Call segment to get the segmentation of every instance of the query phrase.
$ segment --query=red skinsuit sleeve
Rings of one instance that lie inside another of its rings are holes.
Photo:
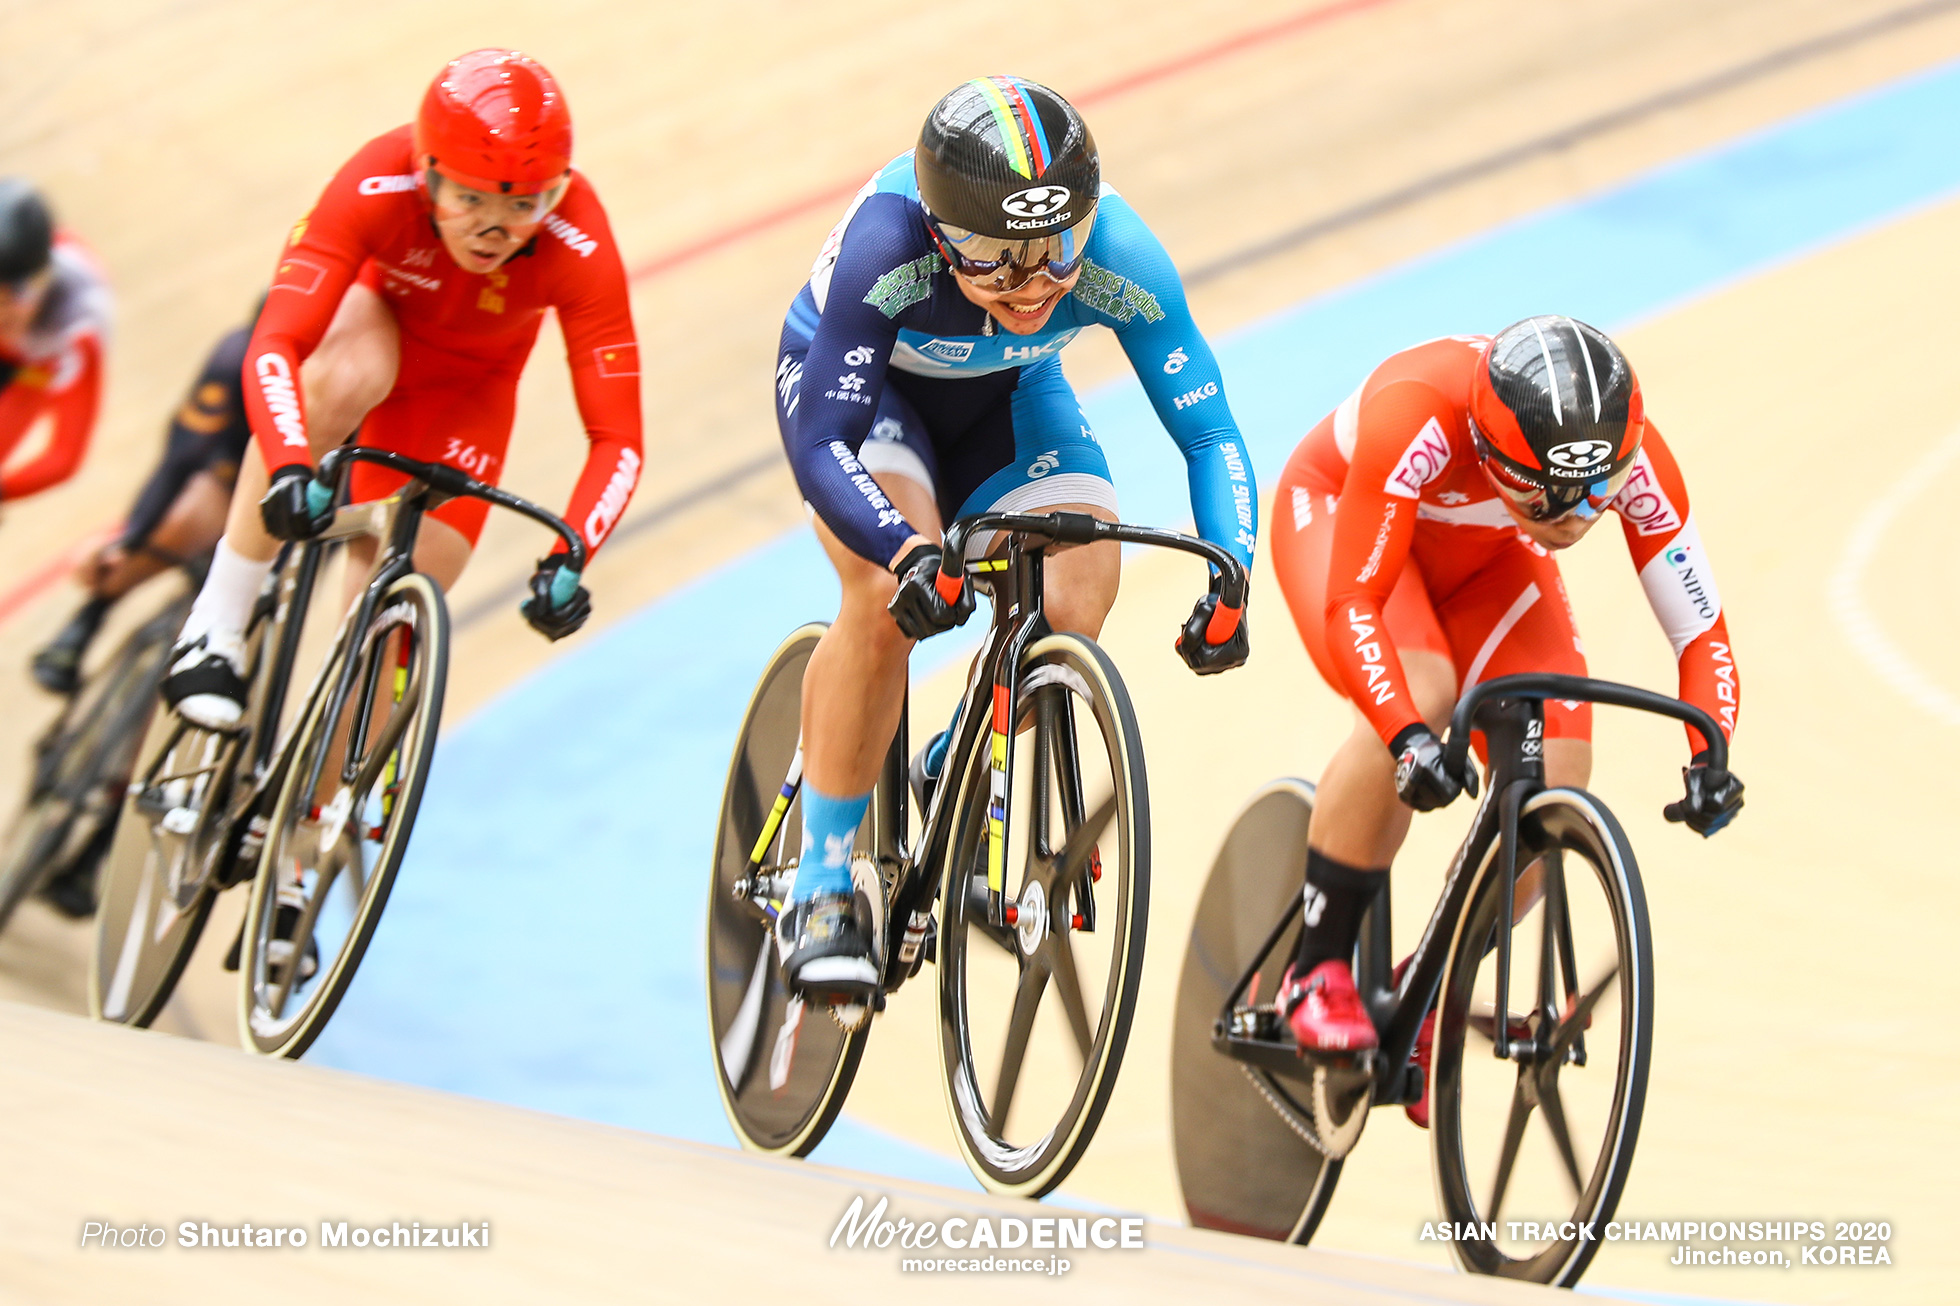
[[[0,460],[41,416],[50,416],[54,426],[45,449],[34,458],[0,477],[0,500],[17,499],[49,488],[68,479],[79,467],[88,446],[100,404],[102,384],[101,340],[91,333],[74,340],[53,363],[23,369],[0,398]]]
[[[1381,615],[1409,557],[1417,521],[1418,499],[1388,492],[1387,485],[1404,453],[1433,417],[1449,409],[1430,386],[1410,380],[1385,385],[1364,399],[1358,416],[1356,445],[1339,500],[1332,543],[1325,615],[1327,644],[1349,698],[1357,705],[1385,743],[1422,718],[1410,694],[1404,670]]]
[[[294,226],[283,249],[242,367],[242,391],[251,428],[270,472],[289,465],[311,465],[299,366],[318,344],[375,242],[364,224],[384,222],[391,206],[362,202],[357,188],[364,177],[399,173],[403,167],[402,128],[367,143],[328,184],[312,210]]]
[[[596,551],[619,520],[637,484],[642,462],[642,424],[637,340],[630,309],[627,278],[602,207],[586,185],[583,201],[553,216],[574,225],[592,245],[590,254],[572,256],[557,307],[576,399],[590,444],[586,462],[570,498],[564,519],[583,536],[589,550]]]
[[[1615,504],[1633,563],[1657,617],[1677,652],[1680,697],[1712,714],[1727,738],[1734,735],[1740,703],[1740,683],[1717,587],[1694,521],[1684,480],[1668,446],[1650,420],[1642,445],[1641,459]],[[1699,730],[1686,727],[1691,753],[1699,753],[1707,744]]]

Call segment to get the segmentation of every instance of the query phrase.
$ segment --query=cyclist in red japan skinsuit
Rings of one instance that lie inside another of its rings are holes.
[[[76,472],[84,456],[100,406],[104,353],[113,303],[103,272],[85,248],[72,234],[56,228],[45,202],[29,181],[0,177],[0,502],[27,497],[62,483]],[[44,418],[51,424],[38,452],[26,454]]]
[[[348,161],[289,235],[243,365],[243,386],[259,458],[246,457],[221,543],[164,685],[165,697],[193,723],[223,729],[243,714],[242,631],[279,539],[307,539],[327,526],[332,510],[310,472],[319,455],[348,437],[498,482],[514,417],[517,382],[548,308],[557,313],[590,450],[564,516],[595,550],[617,522],[638,481],[642,451],[637,348],[624,269],[596,191],[571,165],[571,121],[558,85],[538,63],[514,51],[480,50],[451,62],[431,85],[416,121],[371,140]],[[459,575],[484,524],[488,505],[465,497],[438,506],[424,519],[416,565],[446,588]],[[590,602],[559,545],[535,572],[523,614],[549,639],[571,634],[589,614]],[[402,483],[400,474],[358,463],[350,481],[354,500],[379,499]]]
[[[1305,921],[1299,954],[1282,983],[1281,1006],[1302,1049],[1334,1051],[1373,1048],[1377,1036],[1357,996],[1348,964],[1363,911],[1405,837],[1412,812],[1444,806],[1458,793],[1436,740],[1463,687],[1525,670],[1585,675],[1585,659],[1555,558],[1611,510],[1619,516],[1632,563],[1678,659],[1680,697],[1707,710],[1729,735],[1735,727],[1740,689],[1721,602],[1675,458],[1645,412],[1637,379],[1618,348],[1601,332],[1565,317],[1539,317],[1497,334],[1434,340],[1393,356],[1297,446],[1278,484],[1271,531],[1280,585],[1320,675],[1357,706],[1357,729],[1336,753],[1320,783],[1309,833]],[[1726,824],[1742,804],[1741,783],[1706,765],[1702,736],[1690,727],[1685,799],[1666,813],[1707,836]],[[1547,782],[1583,786],[1590,771],[1590,704],[1545,703]],[[1431,1025],[1425,1024],[1417,1058],[1426,1059]],[[1409,1115],[1426,1125],[1427,1097]]]

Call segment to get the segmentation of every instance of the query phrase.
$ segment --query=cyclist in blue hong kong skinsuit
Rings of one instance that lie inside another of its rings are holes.
[[[1113,329],[1186,462],[1197,529],[1250,564],[1256,535],[1256,489],[1213,354],[1190,317],[1177,269],[1125,200],[1102,184],[1095,144],[1077,111],[1052,90],[1016,77],[976,78],[948,94],[929,114],[917,148],[888,163],[858,194],[830,236],[786,320],[776,370],[777,419],[796,477],[844,590],[840,613],[810,658],[802,694],[804,846],[793,890],[779,920],[778,948],[791,988],[836,999],[862,998],[876,986],[870,942],[853,912],[850,848],[900,712],[911,643],[961,623],[974,606],[968,588],[947,596],[934,586],[944,522],[972,513],[1076,511],[1115,521],[1117,501],[1105,458],[1060,367],[1059,351],[1089,325]],[[1054,554],[1046,569],[1046,612],[1055,628],[1096,635],[1116,595],[1121,550],[1107,541]],[[1179,653],[1201,675],[1240,665],[1248,652],[1245,622],[1213,595],[1201,600],[1176,642]],[[914,763],[922,792],[944,762],[943,734]]]

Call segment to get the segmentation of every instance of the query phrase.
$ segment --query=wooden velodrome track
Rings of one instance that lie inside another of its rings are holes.
[[[69,591],[35,582],[120,511],[154,457],[164,417],[210,341],[243,314],[287,227],[356,142],[403,120],[441,59],[479,44],[518,44],[554,68],[578,113],[580,163],[601,188],[635,277],[648,415],[648,475],[624,527],[590,573],[603,626],[800,519],[770,416],[767,378],[782,310],[849,189],[914,136],[922,110],[957,79],[1007,64],[1075,95],[1091,117],[1109,172],[1189,271],[1199,322],[1222,331],[1500,222],[1960,53],[1953,6],[1809,0],[1360,0],[1275,3],[1048,6],[1026,59],[992,32],[980,67],[932,11],[894,4],[701,6],[77,3],[4,13],[3,169],[35,175],[111,269],[121,302],[108,405],[85,471],[66,487],[0,511],[0,655],[15,669],[67,613]],[[1625,1210],[1661,1218],[1878,1218],[1896,1227],[1892,1272],[1671,1271],[1660,1248],[1606,1248],[1589,1283],[1753,1300],[1946,1300],[1960,1260],[1937,1232],[1957,1210],[1945,1172],[1960,1156],[1938,930],[1957,902],[1939,836],[1952,828],[1938,759],[1960,717],[1909,702],[1859,661],[1824,596],[1859,518],[1956,425],[1960,212],[1947,203],[1699,300],[1622,335],[1687,461],[1749,684],[1737,766],[1752,787],[1748,816],[1708,846],[1659,822],[1679,749],[1673,732],[1602,716],[1599,775],[1647,862],[1663,988],[1647,1123]],[[735,1245],[729,1216],[758,1193],[723,1156],[319,1075],[256,1067],[8,1010],[0,1083],[16,1180],[0,1203],[0,1293],[176,1299],[212,1270],[170,1253],[152,1278],[70,1250],[82,1219],[420,1213],[464,1199],[528,1230],[483,1263],[518,1276],[581,1266],[561,1297],[602,1297],[607,1272],[671,1275],[621,1253],[637,1210],[684,1246]],[[1180,1209],[1167,1148],[1166,1031],[1175,966],[1199,881],[1229,812],[1270,775],[1314,772],[1346,724],[1269,597],[1247,671],[1200,683],[1158,653],[1190,578],[1146,561],[1133,569],[1106,635],[1136,695],[1159,800],[1151,969],[1122,1088],[1071,1192],[1114,1207],[1170,1215]],[[1951,524],[1926,498],[1876,541],[1851,583],[1892,640],[1952,701],[1956,584],[1914,561],[1952,553]],[[448,711],[451,722],[552,656],[513,613],[536,538],[499,520],[454,598],[461,634]],[[1344,1183],[1316,1246],[1441,1263],[1414,1233],[1432,1208],[1425,1138],[1384,1114]],[[854,1115],[946,1152],[927,1004],[913,1002],[883,1020],[850,1104]],[[1668,658],[1615,544],[1576,553],[1566,568],[1596,674],[1667,686]],[[506,483],[551,503],[565,493],[582,447],[550,333],[526,388]],[[47,1007],[78,1009],[85,935],[34,908],[0,942],[0,993]],[[611,1192],[690,1191],[688,1227],[669,1201],[605,1206],[603,1222],[565,1219],[582,1156],[629,1154]],[[0,680],[0,792],[14,793],[46,704],[12,671]],[[229,1039],[231,991],[207,947],[163,1026]],[[770,1199],[797,1235],[825,1236],[850,1190],[779,1178]],[[379,1257],[317,1281],[426,1297],[436,1272]],[[1169,1233],[1208,1249],[1219,1277],[1325,1262],[1270,1248]],[[1105,337],[1070,350],[1070,375],[1085,388],[1126,366]],[[222,1140],[223,1120],[296,1099],[289,1129]],[[1439,866],[1461,821],[1421,822],[1404,866]],[[1845,440],[1895,454],[1869,477],[1836,463]],[[1410,926],[1434,879],[1403,874],[1398,919]],[[1161,1271],[1121,1291],[1187,1294],[1200,1280]],[[1221,739],[1190,723],[1247,719],[1280,727]],[[1332,214],[1346,216],[1252,261],[1240,257]],[[1420,1291],[1483,1301],[1487,1285],[1434,1280]],[[506,1166],[445,1161],[469,1137]],[[1119,1291],[1117,1259],[1072,1286]],[[920,690],[923,712],[951,701],[945,678]],[[1552,148],[1505,151],[1604,118]],[[355,1151],[347,1131],[379,1131],[389,1148]],[[254,1165],[279,1168],[285,1188],[253,1188]]]

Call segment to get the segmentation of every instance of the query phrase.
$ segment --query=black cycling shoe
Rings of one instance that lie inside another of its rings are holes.
[[[79,686],[81,663],[106,614],[108,603],[103,600],[92,600],[81,608],[52,640],[35,654],[30,665],[31,674],[38,685],[48,692],[64,696],[72,695]]]
[[[242,643],[236,636],[206,635],[173,649],[170,671],[161,684],[161,693],[166,703],[191,725],[222,732],[235,729],[245,713],[248,689],[241,675],[244,658]]]
[[[858,915],[854,894],[829,892],[786,906],[777,921],[777,944],[787,987],[808,997],[868,1002],[880,987],[871,935]]]
[[[82,864],[64,871],[43,885],[38,895],[65,917],[78,920],[92,917],[98,905],[95,892],[96,864],[93,859],[85,858]]]

